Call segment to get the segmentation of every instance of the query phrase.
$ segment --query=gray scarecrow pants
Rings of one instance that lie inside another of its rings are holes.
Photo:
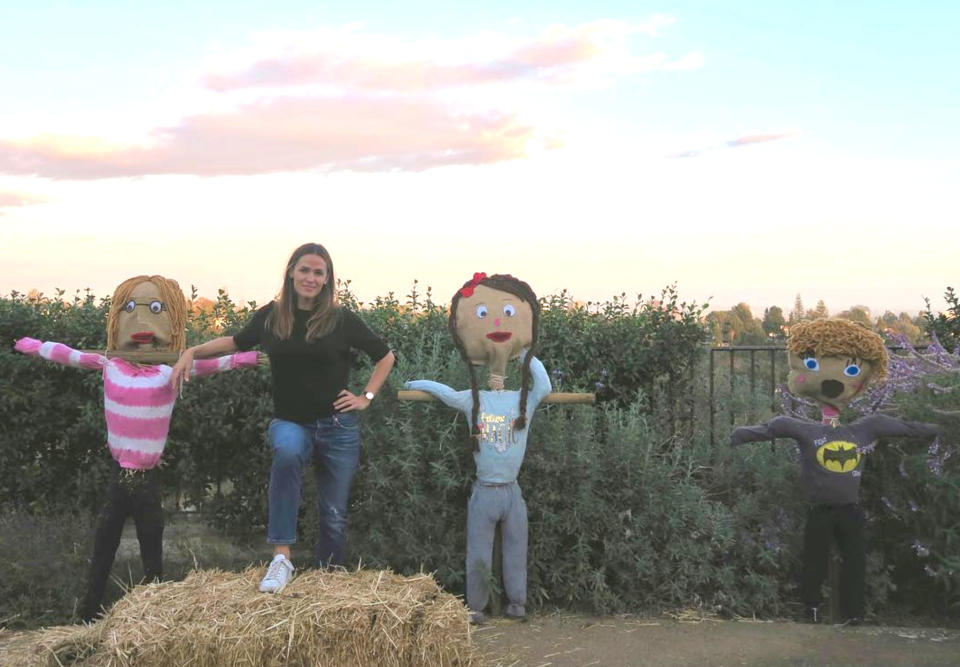
[[[527,587],[527,559],[528,531],[527,508],[517,481],[503,484],[484,483],[478,480],[474,482],[468,505],[467,524],[466,592],[468,607],[474,611],[483,611],[488,602],[490,593],[487,583],[487,578],[492,570],[493,545],[496,525],[500,522],[502,542],[502,570],[505,591],[509,602],[505,613],[514,616],[524,616]]]

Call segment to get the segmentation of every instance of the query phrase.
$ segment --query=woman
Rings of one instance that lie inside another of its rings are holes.
[[[385,343],[372,332],[356,314],[338,305],[334,269],[329,253],[321,244],[309,243],[296,248],[286,266],[279,298],[258,310],[240,334],[221,337],[186,350],[174,369],[172,381],[176,388],[195,357],[215,356],[259,345],[270,357],[274,414],[267,433],[274,453],[269,486],[267,543],[274,545],[274,556],[258,589],[264,592],[279,592],[295,571],[290,559],[290,545],[296,542],[296,524],[301,495],[302,471],[311,456],[315,457],[318,498],[319,532],[314,565],[321,567],[341,564],[350,488],[359,459],[359,433],[357,411],[366,409],[386,380],[394,364],[394,356]],[[347,390],[352,347],[362,350],[376,362],[373,372],[359,396]]]

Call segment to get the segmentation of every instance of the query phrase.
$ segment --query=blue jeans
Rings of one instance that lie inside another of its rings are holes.
[[[360,443],[358,418],[355,412],[340,413],[305,424],[278,419],[271,420],[268,430],[273,456],[268,495],[268,516],[267,543],[277,545],[288,545],[296,542],[296,527],[301,495],[303,469],[311,456],[313,457],[317,491],[319,527],[314,566],[342,565],[349,496],[353,477],[359,463]]]

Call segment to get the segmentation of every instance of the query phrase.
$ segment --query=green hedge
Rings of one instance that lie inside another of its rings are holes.
[[[760,443],[733,451],[728,447],[729,419],[718,420],[717,447],[710,448],[701,306],[680,302],[671,287],[656,302],[640,299],[631,305],[621,296],[602,304],[576,305],[564,294],[544,298],[542,359],[560,389],[598,391],[598,406],[542,406],[534,419],[520,480],[530,512],[529,590],[531,606],[553,605],[602,613],[695,606],[726,615],[782,616],[792,612],[804,514],[793,447],[785,440],[774,449]],[[397,350],[398,362],[389,387],[362,417],[362,464],[353,490],[348,547],[351,561],[403,571],[432,570],[442,585],[455,592],[463,591],[466,499],[474,472],[463,418],[438,403],[400,403],[389,397],[408,378],[431,378],[458,387],[467,387],[466,374],[445,330],[445,308],[413,290],[402,302],[391,294],[361,308],[362,316]],[[0,503],[32,517],[98,509],[108,467],[99,376],[93,372],[64,368],[12,353],[9,346],[0,351]],[[870,514],[868,606],[881,616],[906,613],[957,619],[960,589],[956,516],[960,515],[960,456],[948,458],[933,471],[925,442],[883,443],[869,459],[862,493]],[[263,435],[270,411],[267,370],[243,370],[192,381],[176,408],[163,473],[170,497],[201,508],[210,521],[249,545],[263,541],[270,454]],[[31,300],[17,294],[0,301],[0,338],[6,341],[25,335],[82,347],[102,347],[106,303],[80,293],[70,302]],[[191,342],[238,328],[249,315],[253,304],[240,307],[221,293],[212,312],[191,318]],[[956,393],[917,390],[901,403],[904,417],[929,419],[931,406],[956,406]],[[309,549],[316,535],[311,476],[307,474],[298,548]],[[770,397],[750,396],[745,378],[737,377],[735,401],[763,414]],[[16,550],[2,547],[17,537],[0,533],[0,555],[17,563]],[[370,367],[360,358],[354,377],[358,389]],[[954,425],[943,446],[958,441]],[[360,308],[345,288],[343,301]],[[958,383],[956,373],[940,383]],[[11,611],[0,607],[0,622]]]

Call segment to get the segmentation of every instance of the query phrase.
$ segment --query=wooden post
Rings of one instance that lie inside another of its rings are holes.
[[[547,395],[541,402],[541,404],[595,404],[595,394],[591,393],[578,393],[554,392]],[[428,402],[436,400],[430,393],[418,390],[401,390],[397,392],[397,397],[399,401]]]
[[[831,547],[828,557],[828,575],[829,597],[829,611],[831,623],[835,624],[843,622],[840,606],[840,568],[839,557],[834,549]]]
[[[502,560],[502,532],[501,530],[502,522],[497,522],[495,529],[493,552],[493,556],[491,566],[491,576],[492,582],[498,590],[490,590],[489,602],[490,616],[499,617],[503,615],[506,594],[503,577]]]
[[[107,351],[101,350],[81,350],[81,352],[86,353],[98,354],[110,358],[118,358],[135,363],[148,364],[174,364],[179,360],[181,353],[176,351],[166,350],[130,351],[111,350]]]

